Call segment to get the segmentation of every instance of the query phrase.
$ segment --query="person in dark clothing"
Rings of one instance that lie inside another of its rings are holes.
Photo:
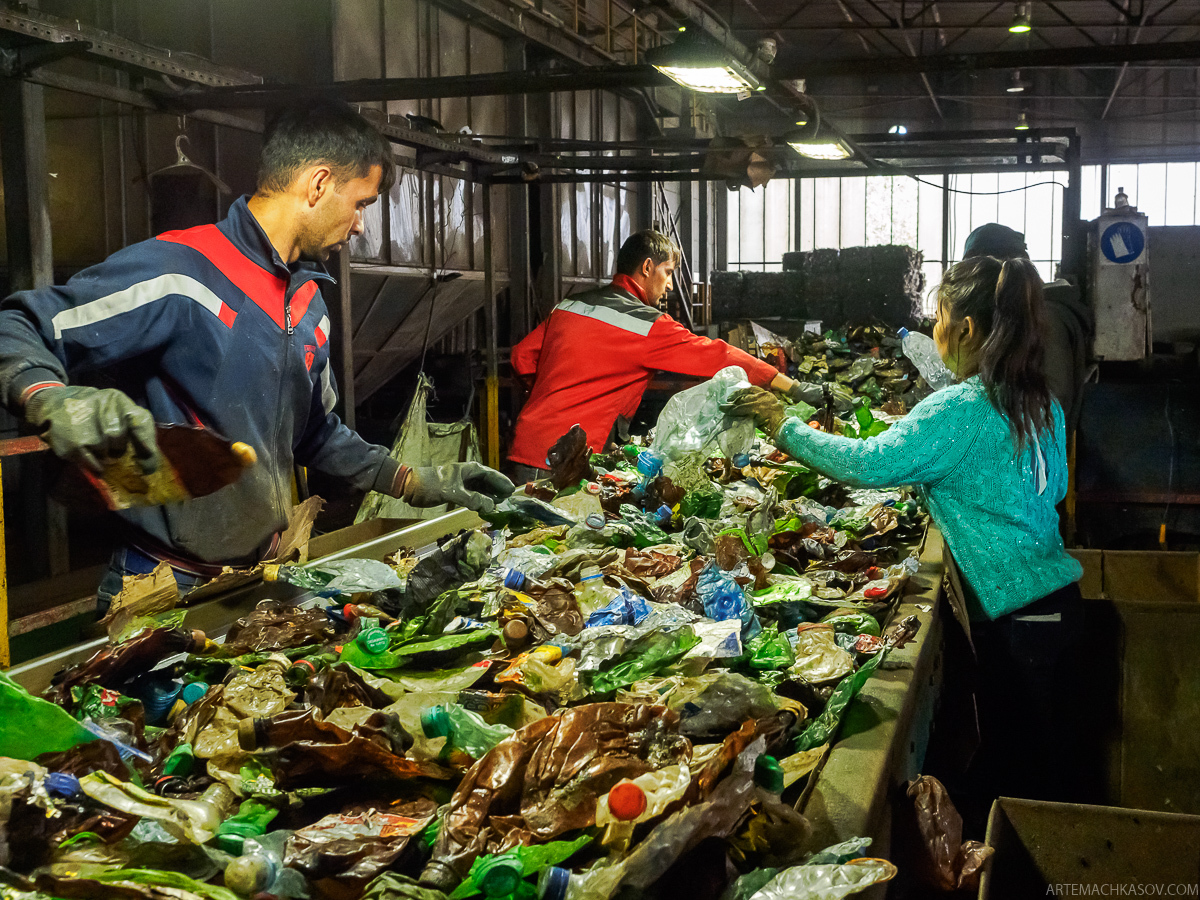
[[[390,142],[345,104],[324,102],[281,111],[266,128],[254,196],[237,199],[222,222],[164,234],[126,248],[58,286],[15,293],[0,306],[0,403],[38,429],[56,454],[98,473],[101,458],[121,456],[131,444],[148,473],[159,465],[155,423],[203,426],[254,448],[258,462],[235,483],[189,503],[121,510],[125,545],[115,554],[100,591],[101,607],[121,586],[121,576],[149,572],[162,560],[170,563],[184,589],[217,575],[223,565],[249,565],[270,556],[290,513],[292,468],[296,462],[341,477],[360,489],[400,496],[417,507],[451,502],[485,511],[514,488],[504,476],[475,463],[411,469],[349,430],[333,411],[337,398],[330,358],[330,322],[317,284],[332,280],[322,263],[362,230],[362,214],[392,182],[395,172]],[[74,383],[77,377],[104,371],[117,386],[103,389]]]
[[[1062,278],[1043,285],[1044,317],[1042,340],[1044,349],[1044,371],[1051,391],[1063,407],[1068,435],[1073,434],[1078,424],[1081,407],[1082,386],[1085,375],[1089,346],[1094,327],[1094,317],[1091,309],[1081,298],[1079,287]],[[976,228],[965,240],[963,258],[968,259],[981,256],[991,256],[1001,260],[1012,258],[1029,258],[1024,234],[998,223],[989,223]]]

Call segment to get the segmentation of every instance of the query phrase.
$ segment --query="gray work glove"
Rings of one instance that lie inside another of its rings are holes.
[[[465,507],[478,512],[492,512],[497,501],[511,496],[515,488],[509,479],[497,471],[475,462],[465,462],[432,467],[417,467],[409,471],[402,487],[401,497],[413,507],[432,507],[447,503]]]
[[[139,406],[120,390],[65,385],[38,390],[25,402],[24,413],[27,422],[44,429],[41,436],[59,457],[83,466],[97,474],[102,472],[100,458],[120,458],[131,443],[143,470],[147,474],[157,470],[160,461],[154,421],[149,411]]]

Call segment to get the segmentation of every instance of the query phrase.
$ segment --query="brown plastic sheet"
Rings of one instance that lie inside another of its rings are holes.
[[[977,841],[962,842],[962,820],[942,783],[932,776],[921,775],[909,783],[906,795],[913,799],[917,827],[923,852],[918,854],[917,874],[926,885],[942,891],[975,890],[978,886],[980,870],[995,850]]]

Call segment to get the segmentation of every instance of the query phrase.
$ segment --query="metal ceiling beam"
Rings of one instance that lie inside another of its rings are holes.
[[[370,102],[460,97],[513,95],[598,89],[614,90],[672,85],[672,81],[650,66],[607,65],[577,70],[546,72],[504,72],[424,78],[378,78],[315,84],[254,84],[176,93],[156,92],[164,104],[180,109],[258,108],[307,100],[321,96],[335,96],[350,102]]]
[[[1109,65],[1145,61],[1200,60],[1200,40],[1168,43],[1056,48],[1041,50],[991,52],[967,54],[940,54],[915,57],[898,57],[800,61],[777,63],[773,68],[774,78],[795,79],[828,76],[923,74],[938,72],[958,72],[994,69],[1071,68],[1083,65]]]
[[[17,36],[21,39],[54,44],[86,42],[91,46],[82,54],[102,63],[145,73],[152,73],[215,87],[260,82],[262,77],[238,69],[218,65],[191,54],[172,55],[171,51],[127,39],[105,30],[24,7],[0,5],[0,35]]]

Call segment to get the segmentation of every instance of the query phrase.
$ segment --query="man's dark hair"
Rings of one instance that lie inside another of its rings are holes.
[[[644,261],[649,258],[657,266],[671,259],[679,260],[680,254],[679,247],[666,235],[651,228],[631,234],[622,245],[617,256],[616,267],[618,273],[630,276],[637,274],[641,269]]]
[[[324,100],[305,105],[283,108],[270,117],[267,123],[257,176],[257,193],[272,193],[286,190],[305,167],[321,163],[327,163],[339,181],[363,178],[377,164],[382,170],[380,193],[387,193],[396,175],[391,143],[375,128],[344,102]]]

